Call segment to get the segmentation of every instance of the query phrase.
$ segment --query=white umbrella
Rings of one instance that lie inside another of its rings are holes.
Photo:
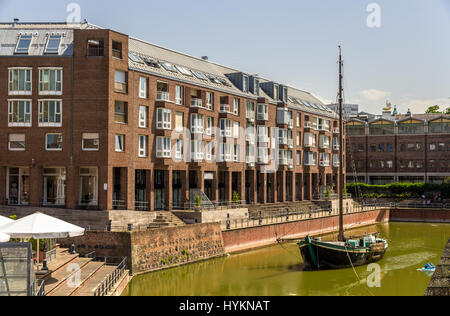
[[[51,239],[75,237],[83,235],[85,231],[85,229],[47,215],[38,212],[0,227],[0,233],[8,234],[13,238],[33,238],[37,240],[37,245],[39,244],[39,239]],[[39,265],[39,247],[37,246],[37,261]]]
[[[0,243],[3,242],[8,242],[10,240],[10,236],[2,233],[0,233]]]
[[[15,221],[11,219],[6,217],[0,216],[0,226],[2,226],[13,222]]]

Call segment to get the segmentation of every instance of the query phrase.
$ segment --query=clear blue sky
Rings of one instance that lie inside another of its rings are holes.
[[[81,6],[81,18],[100,26],[122,32],[147,41],[196,56],[208,55],[211,61],[233,67],[309,91],[326,101],[335,101],[337,89],[337,45],[341,42],[344,48],[346,103],[359,103],[363,110],[379,113],[387,98],[398,105],[400,112],[406,112],[409,107],[416,113],[423,112],[429,105],[438,104],[445,108],[450,106],[450,0],[385,0],[373,1],[351,0],[344,1],[328,0],[229,0],[225,1],[209,0],[122,1],[90,0],[67,1],[63,0],[0,0],[0,22],[10,22],[15,16],[22,21],[65,21],[67,17],[66,6],[73,1]],[[366,21],[369,14],[366,10],[368,3],[377,2],[381,8],[381,28],[368,28]]]

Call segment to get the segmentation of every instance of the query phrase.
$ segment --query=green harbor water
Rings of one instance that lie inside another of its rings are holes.
[[[382,237],[389,240],[389,248],[384,259],[378,262],[381,269],[380,287],[367,287],[367,279],[374,280],[371,275],[374,271],[367,271],[368,266],[356,267],[356,272],[352,269],[320,271],[303,271],[302,260],[297,245],[293,243],[273,246],[257,250],[171,269],[134,277],[123,295],[138,296],[333,296],[337,295],[346,296],[374,295],[379,296],[423,296],[432,277],[416,270],[430,262],[437,265],[450,236],[450,224],[389,223],[363,229],[370,232],[379,231]],[[351,235],[355,231],[351,231],[346,234]]]

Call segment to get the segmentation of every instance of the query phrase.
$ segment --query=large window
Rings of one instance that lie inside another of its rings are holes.
[[[127,116],[128,110],[127,112],[128,104],[125,102],[119,101],[115,101],[115,121],[116,123],[127,124]]]
[[[157,112],[156,129],[164,129],[168,130],[172,129],[172,123],[171,110],[163,108],[159,108],[158,107]]]
[[[171,156],[171,139],[168,137],[157,137],[156,140],[156,154],[157,158],[170,158]]]
[[[260,120],[268,120],[268,104],[263,104],[259,103],[258,105],[257,103],[257,119]]]
[[[16,46],[15,53],[18,54],[28,54],[33,38],[34,37],[30,34],[21,34],[19,38]]]
[[[411,119],[412,120],[408,120],[400,122],[399,121],[398,128],[398,133],[401,134],[423,134],[425,130],[424,127],[425,127],[424,122],[419,121]]]
[[[140,77],[139,80],[139,97],[145,99],[148,97],[148,82],[147,78],[143,77]]]
[[[175,123],[175,130],[178,132],[183,132],[184,126],[184,113],[182,112],[176,112]]]
[[[316,147],[316,136],[314,134],[310,133],[304,133],[304,147]]]
[[[62,105],[60,100],[39,100],[39,127],[58,127],[62,126]]]
[[[82,150],[85,151],[98,151],[99,149],[99,134],[97,133],[83,133],[82,138]]]
[[[32,68],[9,68],[9,95],[32,95]]]
[[[8,127],[31,127],[31,100],[8,100]]]
[[[207,107],[209,110],[213,110],[214,104],[214,93],[210,92],[206,92],[206,103]]]
[[[80,168],[80,196],[79,200],[81,205],[98,205],[97,192],[98,192],[97,187],[97,168],[88,168],[82,167],[84,168]]]
[[[348,122],[346,125],[347,136],[361,136],[365,135],[365,123],[361,122]]]
[[[123,93],[127,94],[127,86],[128,88],[127,81],[127,72],[125,71],[116,70],[115,73],[115,83],[114,88],[116,92]]]
[[[119,134],[115,136],[115,151],[118,152],[125,152],[125,135],[123,135]]]
[[[140,106],[139,109],[139,128],[147,128],[148,126],[148,107],[146,106]]]
[[[62,95],[62,68],[41,68],[39,71],[39,94],[44,95]]]
[[[203,115],[197,114],[191,114],[191,132],[195,134],[202,134],[204,131],[204,119]]]
[[[25,134],[9,134],[8,149],[8,150],[13,151],[25,151]]]
[[[224,137],[232,137],[232,124],[231,120],[227,119],[220,119],[220,124],[221,136]]]
[[[394,134],[394,123],[389,121],[384,120],[381,120],[374,122],[369,125],[369,134],[372,135],[390,135]]]
[[[100,57],[104,56],[104,41],[101,39],[89,39],[87,43],[87,56],[96,57]]]
[[[148,156],[148,150],[147,152],[148,142],[148,136],[144,135],[139,135],[139,157],[143,158]]]
[[[316,161],[317,153],[305,151],[304,154],[304,165],[307,166],[314,166],[316,165]]]
[[[429,133],[450,133],[450,118],[439,118],[441,119],[434,120],[429,122]]]
[[[176,89],[176,93],[175,100],[176,104],[181,105],[183,105],[184,101],[184,87],[182,86],[178,86],[177,84]]]
[[[43,205],[56,205],[61,206],[65,205],[65,185],[66,175],[65,168],[44,168],[43,173],[43,180],[44,184],[43,189]]]
[[[46,134],[46,140],[45,147],[47,151],[62,151],[63,145],[63,135],[60,133],[48,133],[50,134]]]

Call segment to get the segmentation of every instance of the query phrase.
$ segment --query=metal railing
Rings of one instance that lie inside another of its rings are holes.
[[[126,207],[126,202],[122,200],[113,200],[112,203],[113,209],[116,210],[126,210],[127,206]]]
[[[96,289],[94,292],[94,296],[107,296],[117,283],[119,281],[120,281],[125,272],[127,265],[127,257],[123,257],[121,262],[113,272],[109,275],[106,278]]]
[[[149,211],[150,209],[150,202],[144,201],[135,201],[135,210],[138,211]]]
[[[42,281],[40,285],[38,285],[38,280],[36,280],[33,285],[33,289],[32,290],[33,296],[41,297],[45,296],[45,289],[44,285],[45,281]]]

